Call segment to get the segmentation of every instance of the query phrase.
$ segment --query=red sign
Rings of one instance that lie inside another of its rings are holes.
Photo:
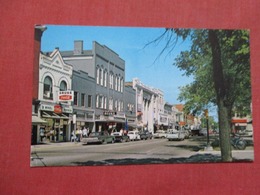
[[[62,112],[62,107],[59,105],[55,105],[54,108],[54,113],[61,114]]]
[[[58,100],[58,101],[62,101],[60,102],[65,101],[73,101],[74,97],[74,92],[72,91],[59,91]]]

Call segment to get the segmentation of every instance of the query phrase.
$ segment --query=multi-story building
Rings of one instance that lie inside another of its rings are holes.
[[[135,91],[136,97],[136,113],[137,121],[136,121],[138,129],[146,129],[151,132],[154,133],[156,121],[155,122],[155,117],[157,106],[156,101],[157,103],[156,97],[157,99],[158,95],[154,89],[150,87],[143,84],[139,79],[135,78],[132,82],[128,82],[127,85],[132,87]]]
[[[34,52],[33,71],[33,79],[32,104],[32,117],[31,142],[32,144],[36,144],[40,141],[39,134],[40,125],[43,124],[47,123],[38,117],[39,102],[38,98],[39,78],[39,62],[41,47],[41,39],[43,32],[48,28],[42,25],[37,25],[35,26],[34,39]]]
[[[136,93],[132,86],[127,83],[125,83],[124,100],[124,108],[127,124],[127,130],[132,130],[137,128],[136,117]]]
[[[95,106],[94,102],[95,86],[95,78],[91,77],[85,72],[81,70],[74,70],[72,76],[72,88],[74,92],[73,110],[73,114],[77,115],[76,116],[76,119],[75,124],[72,124],[72,127],[75,131],[75,128],[79,129],[83,129],[84,127],[89,128],[90,132],[95,130],[95,111],[94,106]]]
[[[61,52],[63,58],[66,63],[72,64],[75,71],[82,71],[88,74],[88,78],[92,78],[95,80],[95,84],[91,83],[91,92],[93,92],[91,98],[92,103],[94,103],[95,117],[95,125],[94,130],[97,131],[105,130],[109,130],[113,128],[119,129],[124,128],[126,118],[124,110],[124,98],[125,66],[125,61],[119,57],[119,55],[109,48],[94,41],[91,50],[83,50],[83,41],[74,41],[74,50]],[[77,101],[81,102],[84,97],[83,92],[79,92]],[[77,121],[80,116],[82,119],[82,116],[77,115]],[[85,89],[87,93],[88,89]]]
[[[58,48],[57,48],[51,53],[45,53],[47,54],[40,53],[39,68],[39,76],[38,99],[40,102],[40,106],[38,111],[38,115],[48,123],[45,126],[45,132],[46,138],[52,141],[68,141],[70,138],[70,125],[72,118],[71,118],[73,111],[71,104],[72,99],[73,101],[72,82],[72,75],[73,67],[63,61],[62,57]],[[60,98],[63,97],[64,99]]]
[[[164,112],[167,116],[167,129],[173,129],[175,127],[176,123],[176,118],[175,113],[173,109],[173,105],[167,102],[166,102],[164,106]]]

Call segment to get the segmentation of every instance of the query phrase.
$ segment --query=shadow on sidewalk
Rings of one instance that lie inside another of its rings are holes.
[[[93,161],[79,162],[75,162],[71,163],[74,165],[81,166],[92,166],[113,165],[138,165],[159,164],[170,164],[191,163],[222,163],[221,158],[219,155],[207,154],[197,154],[186,158],[183,157],[179,158],[175,158],[165,159],[155,158],[135,159],[131,158],[119,159],[109,159],[102,161]],[[250,159],[233,159],[233,162],[252,162],[252,160]]]

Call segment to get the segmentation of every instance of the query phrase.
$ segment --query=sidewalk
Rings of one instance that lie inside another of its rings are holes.
[[[232,150],[232,157],[237,160],[252,161],[254,161],[254,150],[250,148],[251,149],[239,150]],[[207,151],[201,150],[196,153],[201,154],[209,154],[219,157],[221,156],[221,152],[219,151],[214,150],[210,151]]]
[[[32,148],[38,148],[43,147],[56,146],[60,147],[65,146],[70,146],[82,144],[82,142],[43,142],[45,143],[40,143],[35,145],[31,145]]]

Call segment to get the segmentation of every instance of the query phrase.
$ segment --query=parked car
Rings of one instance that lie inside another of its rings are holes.
[[[152,136],[155,138],[166,138],[167,137],[167,133],[163,130],[157,130],[155,134]]]
[[[186,134],[184,129],[177,130],[175,129],[170,130],[172,131],[168,131],[167,135],[167,139],[170,141],[175,140],[184,140],[186,135]]]
[[[111,135],[115,137],[115,142],[126,142],[130,141],[129,136],[127,135],[123,135],[119,132],[115,132],[111,134]]]
[[[82,138],[82,140],[83,144],[96,143],[114,143],[115,141],[115,137],[113,135],[109,135],[108,132],[91,132],[88,137],[84,138]]]
[[[139,131],[129,131],[127,135],[128,135],[130,141],[140,140],[141,139],[139,133]]]
[[[152,139],[153,136],[151,132],[147,131],[144,131],[140,133],[140,139],[143,140]]]

